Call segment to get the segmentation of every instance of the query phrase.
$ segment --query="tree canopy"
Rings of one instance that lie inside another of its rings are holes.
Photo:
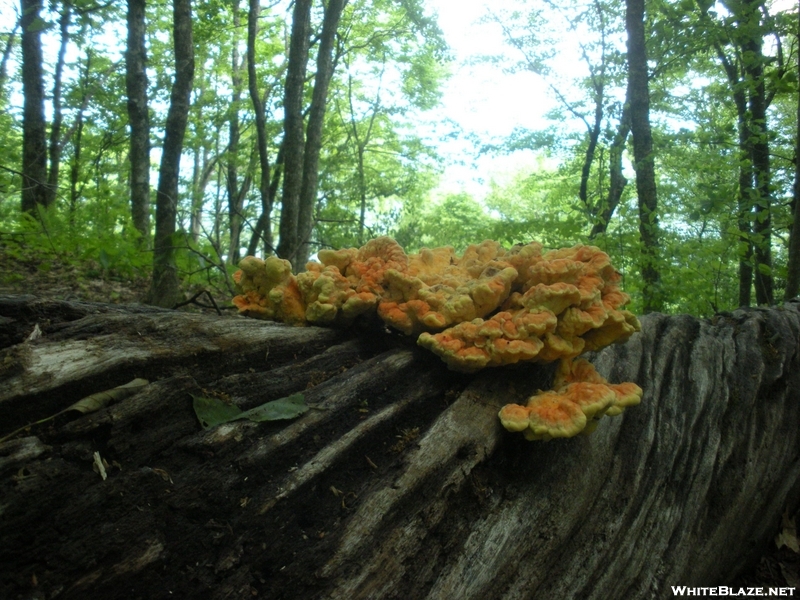
[[[485,59],[498,69],[534,72],[557,104],[546,130],[518,130],[501,142],[478,139],[479,152],[501,155],[527,149],[539,159],[510,176],[491,178],[486,193],[442,192],[438,185],[447,161],[426,112],[440,104],[442,86],[456,66],[434,12],[420,0],[257,1],[181,0],[166,4],[129,0],[126,5],[71,0],[49,3],[21,0],[19,5],[5,4],[0,43],[0,240],[3,253],[34,258],[39,265],[65,261],[106,277],[172,278],[168,292],[151,285],[151,300],[171,306],[190,285],[210,285],[230,294],[232,270],[244,254],[277,254],[298,269],[321,248],[357,246],[378,235],[392,235],[409,250],[440,245],[463,247],[490,237],[507,245],[537,240],[549,248],[590,242],[608,252],[621,270],[635,311],[687,312],[703,316],[749,304],[771,304],[796,295],[800,284],[800,228],[793,227],[798,208],[798,88],[800,19],[795,5],[764,0],[717,1],[605,0],[564,3],[518,0],[486,15],[503,32],[505,49]],[[191,14],[190,30],[179,20]],[[559,38],[575,40],[568,49]]]

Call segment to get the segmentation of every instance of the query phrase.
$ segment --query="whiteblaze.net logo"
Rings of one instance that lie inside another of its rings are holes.
[[[706,587],[671,586],[673,594],[676,596],[744,596],[759,597],[770,596],[776,597],[783,596],[794,596],[795,588],[791,587],[730,587],[726,586]]]

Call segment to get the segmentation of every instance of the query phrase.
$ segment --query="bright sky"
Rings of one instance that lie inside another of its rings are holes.
[[[498,66],[473,61],[480,56],[510,53],[508,47],[504,45],[501,32],[496,24],[481,22],[489,12],[514,7],[514,0],[427,0],[425,8],[438,13],[440,26],[451,49],[454,60],[452,76],[444,87],[443,106],[431,115],[431,123],[440,123],[430,134],[434,137],[457,130],[460,134],[440,144],[440,154],[448,160],[438,193],[467,191],[480,198],[487,192],[489,180],[502,181],[525,166],[532,166],[538,161],[532,152],[520,152],[504,156],[478,155],[478,148],[468,139],[479,140],[478,145],[500,141],[517,127],[541,129],[549,124],[542,116],[554,107],[555,103],[540,78],[530,73],[507,74]],[[15,20],[17,0],[0,0],[0,17],[9,24]],[[53,45],[45,49],[52,54],[58,49]]]
[[[529,72],[507,74],[498,65],[470,61],[483,55],[496,55],[511,52],[503,42],[502,32],[496,24],[481,22],[490,10],[498,11],[514,5],[514,0],[428,0],[425,7],[438,13],[440,26],[450,47],[455,60],[453,75],[444,88],[443,105],[436,113],[441,121],[454,121],[462,132],[461,138],[446,142],[441,147],[442,156],[450,157],[439,191],[444,193],[465,190],[481,198],[488,190],[488,182],[492,179],[502,181],[524,166],[533,166],[537,160],[532,152],[519,152],[505,156],[476,155],[476,149],[465,140],[469,136],[475,136],[483,142],[498,142],[516,128],[543,129],[549,125],[543,115],[556,106],[540,78]]]

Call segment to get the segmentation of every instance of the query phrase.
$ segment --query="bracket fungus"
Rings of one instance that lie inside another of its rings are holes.
[[[577,246],[544,252],[541,245],[535,242],[506,249],[491,240],[469,246],[460,258],[451,247],[428,249],[409,255],[390,237],[378,237],[359,249],[323,250],[318,253],[319,262],[309,262],[304,272],[294,275],[288,262],[272,256],[264,260],[249,256],[242,260],[234,279],[240,293],[232,301],[244,315],[299,325],[309,324],[347,326],[364,313],[376,314],[387,326],[417,338],[417,343],[440,357],[451,369],[466,372],[523,362],[560,362],[553,391],[533,395],[525,406],[508,404],[500,412],[501,423],[511,431],[522,431],[528,440],[567,437],[592,430],[603,415],[613,416],[640,402],[642,390],[633,383],[609,384],[583,359],[573,360],[583,352],[626,340],[641,327],[637,318],[623,307],[630,299],[619,287],[620,278],[606,253],[593,246]]]

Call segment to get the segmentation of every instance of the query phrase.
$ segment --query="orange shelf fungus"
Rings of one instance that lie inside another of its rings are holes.
[[[533,396],[526,406],[508,405],[499,412],[502,424],[511,431],[522,431],[527,439],[550,439],[590,431],[603,415],[613,416],[640,402],[642,390],[633,383],[609,384],[596,373],[589,362],[575,358],[583,352],[626,340],[641,327],[636,316],[622,308],[630,298],[618,288],[621,278],[604,252],[590,245],[542,252],[542,245],[535,242],[506,249],[492,240],[469,246],[460,258],[451,247],[427,249],[409,255],[390,237],[378,237],[359,249],[321,250],[317,262],[309,262],[304,272],[294,275],[288,262],[274,257],[263,260],[252,257],[243,258],[233,279],[240,293],[232,300],[241,313],[251,317],[276,320],[296,325],[308,324],[346,326],[365,313],[377,314],[387,326],[417,338],[417,343],[440,357],[451,369],[465,372],[518,363],[561,361],[553,391]]]

